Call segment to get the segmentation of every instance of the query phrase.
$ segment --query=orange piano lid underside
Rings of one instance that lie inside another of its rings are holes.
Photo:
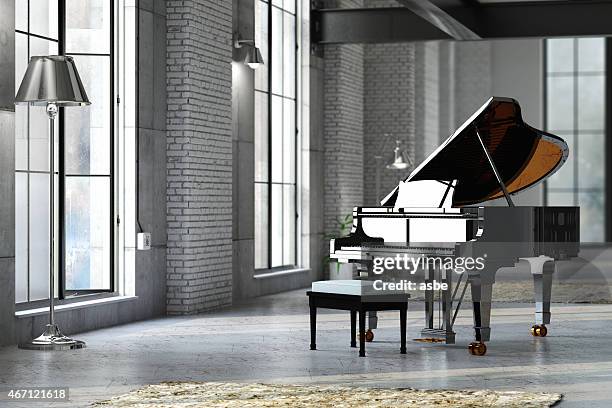
[[[540,138],[532,156],[524,168],[515,179],[510,182],[506,187],[509,193],[517,192],[534,184],[548,175],[559,165],[563,158],[564,152],[561,146],[543,138]],[[501,189],[495,194],[491,195],[489,199],[494,199],[503,197],[503,193]]]

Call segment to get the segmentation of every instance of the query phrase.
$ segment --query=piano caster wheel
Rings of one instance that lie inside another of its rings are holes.
[[[473,342],[469,344],[468,349],[470,354],[473,355],[478,356],[482,356],[486,354],[487,349],[485,343],[481,342]]]
[[[368,329],[365,334],[365,341],[368,342],[372,342],[374,338],[374,334],[372,330],[370,329]],[[359,337],[361,337],[361,334],[359,334]]]
[[[539,324],[541,325],[533,325],[530,331],[533,336],[536,337],[546,337],[547,333],[547,329],[545,325],[543,324]]]

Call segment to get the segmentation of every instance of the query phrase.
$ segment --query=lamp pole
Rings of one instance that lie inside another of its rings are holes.
[[[380,202],[380,171],[382,164],[383,157],[380,155],[376,155],[375,157],[374,155],[376,169],[375,176],[375,188],[376,204],[378,205]]]
[[[55,276],[55,225],[54,218],[55,208],[54,185],[55,180],[54,176],[55,170],[54,156],[55,120],[58,110],[56,103],[49,103],[46,108],[47,115],[48,115],[50,128],[49,132],[50,154],[49,158],[50,174],[50,213],[49,217],[50,239],[50,253],[49,257],[50,261],[50,290],[49,294],[50,298],[50,304],[49,323],[48,328],[52,335],[61,336],[58,328],[55,324],[54,314]]]

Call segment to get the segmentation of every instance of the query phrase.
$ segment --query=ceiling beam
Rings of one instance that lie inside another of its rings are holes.
[[[537,38],[560,37],[597,36],[612,36],[612,25],[609,20],[612,13],[612,2],[601,0],[575,0],[571,1],[517,2],[482,4],[477,8],[455,7],[444,10],[462,23],[473,28],[484,38],[518,38],[532,37]]]
[[[395,0],[399,3],[413,12],[417,15],[444,32],[456,40],[476,40],[481,39],[481,37],[440,8],[434,4],[427,0]]]
[[[581,0],[579,1],[559,1],[480,4],[476,7],[457,6],[440,9],[450,18],[477,36],[484,39],[568,37],[585,36],[612,36],[612,25],[609,20],[612,15],[612,2],[600,0]],[[312,43],[317,44],[346,43],[384,43],[457,39],[455,35],[417,14],[412,10],[402,7],[387,8],[335,9],[313,10],[311,18],[312,26]]]
[[[410,10],[402,7],[390,8],[337,9],[328,9],[312,10],[311,15],[311,41],[316,44],[351,43],[381,43],[429,40],[452,39],[452,37],[420,17]]]

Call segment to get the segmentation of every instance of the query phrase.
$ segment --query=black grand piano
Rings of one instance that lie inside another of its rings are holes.
[[[425,281],[438,279],[448,284],[448,288],[438,295],[432,290],[425,292],[425,327],[422,331],[423,340],[455,343],[453,325],[468,285],[471,290],[475,338],[468,348],[472,355],[484,355],[490,335],[492,289],[497,271],[503,267],[512,267],[522,263],[529,268],[534,279],[535,323],[530,330],[533,336],[546,336],[549,322],[552,279],[556,261],[577,256],[579,249],[579,207],[514,206],[512,196],[542,181],[561,167],[569,155],[567,144],[559,137],[533,128],[523,122],[518,101],[508,98],[492,97],[388,195],[381,202],[381,207],[355,207],[353,213],[353,226],[350,236],[330,240],[330,257],[339,261],[357,263],[360,269],[371,277],[374,258],[408,254],[432,257],[486,257],[485,268],[460,274],[446,268],[427,267],[423,272]],[[504,205],[481,205],[497,198],[504,200]],[[373,314],[369,319],[370,329],[376,328],[376,318]]]

